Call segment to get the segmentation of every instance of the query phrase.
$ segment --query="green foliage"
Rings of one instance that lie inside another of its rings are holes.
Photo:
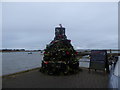
[[[67,60],[71,61],[76,60],[76,51],[72,48],[74,47],[70,44],[69,40],[57,40],[57,42],[55,42],[55,41],[50,43],[50,45],[47,45],[45,51],[44,56],[44,60],[47,61],[53,60],[54,61],[69,61]]]

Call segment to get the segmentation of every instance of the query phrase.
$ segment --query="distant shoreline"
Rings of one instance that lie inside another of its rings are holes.
[[[1,52],[41,52],[39,51],[0,51]]]
[[[40,51],[31,51],[27,50],[29,51],[0,51],[1,52],[5,53],[10,52],[8,53],[13,52],[42,52]],[[119,51],[118,53],[108,53],[108,55],[120,56],[120,55]],[[79,55],[77,56],[81,55],[79,56],[83,55],[82,56],[91,54],[89,53],[81,52],[79,53],[78,51]]]

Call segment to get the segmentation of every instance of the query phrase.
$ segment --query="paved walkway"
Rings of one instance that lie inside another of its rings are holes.
[[[19,74],[5,77],[3,79],[3,88],[107,88],[108,86],[108,75],[106,74],[102,71],[101,72],[97,71],[98,72],[93,71],[89,72],[87,69],[83,69],[77,74],[65,76],[52,76],[46,75],[42,73],[41,73],[37,70],[35,70]]]

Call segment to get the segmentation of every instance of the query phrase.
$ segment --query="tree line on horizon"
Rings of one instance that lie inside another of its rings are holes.
[[[0,51],[42,51],[40,50],[31,50],[19,49],[1,49]]]

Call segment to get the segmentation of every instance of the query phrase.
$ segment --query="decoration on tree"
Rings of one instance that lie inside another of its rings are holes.
[[[56,27],[55,30],[55,37],[53,41],[50,41],[52,42],[48,45],[47,45],[45,50],[43,59],[42,63],[42,67],[41,67],[40,71],[45,72],[49,74],[57,74],[63,72],[65,74],[67,74],[71,72],[75,72],[78,71],[79,66],[79,62],[76,57],[78,53],[79,52],[76,52],[73,48],[73,47],[70,42],[72,41],[70,40],[68,40],[66,35],[65,34],[65,29],[60,23],[60,27]]]
[[[68,55],[69,53],[67,50],[66,54]]]
[[[78,53],[79,52],[76,52],[76,56]]]
[[[48,61],[43,62],[46,64],[48,64]]]
[[[44,52],[44,54],[47,54],[47,52]]]

